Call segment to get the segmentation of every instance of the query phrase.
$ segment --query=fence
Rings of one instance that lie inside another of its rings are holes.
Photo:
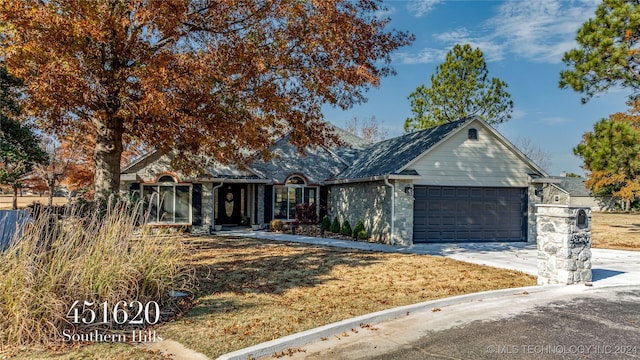
[[[22,227],[29,219],[29,211],[25,210],[0,210],[0,250],[5,249],[9,244],[13,238],[18,230],[18,237]]]

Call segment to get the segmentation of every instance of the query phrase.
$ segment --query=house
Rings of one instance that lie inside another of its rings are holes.
[[[337,128],[338,136],[349,146],[307,148],[303,157],[285,136],[270,150],[277,155],[271,162],[256,161],[243,170],[230,166],[213,166],[196,177],[184,176],[171,168],[169,156],[153,153],[126,167],[121,173],[121,190],[139,192],[150,204],[151,223],[164,225],[185,226],[206,231],[216,225],[234,225],[267,224],[273,219],[294,221],[297,204],[315,204],[319,215],[325,213],[353,224],[362,219],[367,230],[376,241],[393,244],[409,245],[415,242],[470,241],[535,241],[534,204],[539,201],[533,179],[549,176],[491,126],[476,118],[468,118],[430,129],[407,134],[371,145]]]
[[[555,204],[590,207],[593,211],[599,211],[610,210],[614,208],[614,200],[610,197],[596,197],[592,195],[590,191],[585,185],[585,179],[581,177],[552,176],[541,182],[544,184],[541,189],[542,193],[540,202],[546,204]]]

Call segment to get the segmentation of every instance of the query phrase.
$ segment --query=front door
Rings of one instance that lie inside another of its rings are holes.
[[[218,190],[218,223],[224,225],[237,225],[241,223],[242,217],[242,205],[244,192],[243,189],[245,185],[234,184],[230,185],[225,185]]]

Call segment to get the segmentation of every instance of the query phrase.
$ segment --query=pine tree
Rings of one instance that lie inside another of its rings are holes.
[[[406,119],[404,126],[406,132],[429,128],[471,116],[476,116],[491,124],[498,124],[510,119],[513,106],[510,94],[505,90],[508,86],[505,82],[497,78],[488,79],[488,71],[482,51],[478,48],[474,49],[468,44],[462,45],[457,44],[447,53],[445,61],[436,67],[436,73],[431,76],[431,88],[421,85],[408,97],[411,103],[413,117]]]

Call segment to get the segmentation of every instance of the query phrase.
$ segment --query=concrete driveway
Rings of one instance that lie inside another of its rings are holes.
[[[219,359],[269,358],[273,353],[290,349],[305,349],[287,358],[296,359],[550,359],[597,359],[640,358],[640,264],[640,252],[598,249],[592,249],[593,282],[589,285],[543,286],[493,291],[427,302],[367,315],[324,326],[221,356]],[[234,231],[218,235],[241,236],[374,251],[437,255],[478,264],[517,270],[533,275],[537,275],[537,250],[535,244],[520,243],[420,244],[407,247],[270,233],[266,232]],[[375,331],[359,327],[359,324],[374,324]]]

